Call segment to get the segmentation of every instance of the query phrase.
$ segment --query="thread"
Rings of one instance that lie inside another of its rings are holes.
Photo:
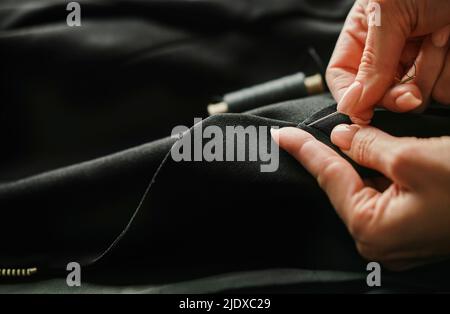
[[[156,181],[156,179],[171,154],[172,150],[179,141],[194,128],[204,120],[202,120],[193,125],[191,128],[179,136],[173,144],[160,163],[158,167],[154,173],[150,181],[147,185],[145,190],[139,201],[137,206],[125,227],[123,229],[119,234],[107,248],[98,256],[91,261],[90,264],[93,264],[97,262],[109,253],[119,242],[125,235],[128,231],[142,207],[153,185]]]

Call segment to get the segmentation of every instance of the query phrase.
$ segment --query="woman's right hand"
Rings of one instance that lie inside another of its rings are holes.
[[[369,122],[373,115],[373,108],[379,104],[392,111],[401,112],[410,111],[426,104],[431,97],[444,104],[450,104],[450,54],[449,50],[450,24],[450,0],[358,0],[350,11],[338,41],[326,73],[327,82],[332,93],[338,104],[338,111],[349,115],[355,123],[365,124]],[[402,80],[415,73],[412,64],[416,65],[416,77],[405,84],[398,84],[397,77]],[[380,14],[381,26],[369,22],[369,17],[374,17],[374,14]]]

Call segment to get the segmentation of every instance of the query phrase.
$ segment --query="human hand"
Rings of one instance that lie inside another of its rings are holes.
[[[399,112],[409,111],[427,103],[431,96],[439,102],[450,105],[450,54],[448,47],[448,39],[450,35],[450,1],[446,0],[358,0],[350,11],[329,64],[326,75],[328,85],[338,104],[338,111],[349,115],[355,123],[367,124],[373,116],[373,108],[379,104],[392,111]],[[375,3],[380,6],[381,25],[369,25],[368,18]],[[396,84],[396,78],[404,79],[415,73],[417,77],[405,84]],[[416,72],[411,66],[416,63]]]
[[[320,186],[327,194],[332,204],[354,238],[358,250],[367,260],[380,262],[391,270],[403,270],[450,256],[450,137],[424,139],[410,138],[395,138],[373,127],[352,125],[339,125],[332,132],[331,139],[343,152],[360,165],[377,170],[386,177],[363,181],[351,164],[326,145],[318,141],[310,134],[297,128],[285,128],[278,130],[272,130],[272,136],[277,143],[299,161],[317,180]]]

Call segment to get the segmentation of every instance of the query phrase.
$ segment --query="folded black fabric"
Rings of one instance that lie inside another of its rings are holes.
[[[314,75],[321,70],[308,51],[313,47],[325,64],[330,55],[348,9],[353,1],[310,0],[254,1],[205,0],[199,1],[178,0],[160,1],[80,0],[82,27],[70,27],[66,25],[67,1],[3,0],[0,4],[0,130],[7,153],[0,155],[0,180],[8,181],[109,154],[167,136],[175,125],[191,125],[194,117],[206,117],[206,106],[212,99],[227,92],[301,71]]]
[[[346,291],[366,292],[365,261],[360,258],[348,233],[314,179],[288,154],[280,152],[279,169],[274,172],[261,173],[262,160],[234,162],[175,162],[169,154],[177,139],[168,136],[175,125],[192,126],[194,117],[206,117],[205,105],[216,95],[302,70],[308,74],[320,71],[309,52],[313,47],[326,64],[351,1],[173,1],[82,1],[82,27],[67,28],[65,2],[53,0],[37,5],[35,1],[3,1],[0,5],[0,124],[4,150],[0,157],[0,237],[0,267],[38,267],[37,282],[23,286],[0,284],[1,291],[57,291],[65,282],[51,279],[65,276],[66,263],[78,260],[82,265],[86,292],[101,291],[106,284],[113,293],[123,291],[117,284],[139,292],[213,292],[235,290],[255,291],[283,286],[286,291],[331,291],[335,281]],[[240,126],[266,127],[262,137],[270,144],[269,127],[300,126],[331,147],[329,133],[334,125],[347,121],[342,116],[310,128],[305,125],[335,109],[335,102],[328,94],[259,108],[243,114],[224,114],[207,118],[193,128]],[[378,111],[372,124],[394,135],[428,137],[450,134],[448,110],[415,115]],[[386,289],[428,290],[449,290],[445,282],[447,265],[443,263],[401,274],[386,274]],[[377,174],[354,165],[363,177]]]
[[[291,268],[361,272],[365,271],[365,262],[358,256],[352,240],[314,179],[286,153],[280,152],[279,169],[271,173],[261,173],[260,168],[264,161],[222,162],[176,162],[169,158],[165,160],[140,209],[126,234],[105,256],[97,260],[126,226],[147,185],[176,139],[169,138],[72,167],[62,169],[0,186],[2,208],[8,208],[1,230],[2,235],[12,240],[2,244],[3,263],[24,263],[38,265],[43,271],[62,270],[69,261],[80,261],[92,271],[94,280],[133,283],[188,279],[225,272],[271,268]],[[260,109],[246,114],[228,114],[213,116],[194,126],[203,128],[213,125],[222,128],[229,126],[294,126],[310,117],[301,112],[309,112],[314,105],[319,115],[335,105],[331,98],[326,96],[305,99]],[[424,114],[420,115],[377,112],[373,124],[397,136],[438,136],[450,134],[449,117]],[[326,127],[304,128],[323,142],[330,145]],[[105,276],[119,271],[127,278]],[[39,203],[39,211],[29,210]],[[279,119],[289,112],[289,119]],[[270,141],[269,132],[263,135]],[[341,120],[328,122],[336,124]],[[29,217],[24,223],[22,217]],[[359,169],[363,176],[365,170]]]

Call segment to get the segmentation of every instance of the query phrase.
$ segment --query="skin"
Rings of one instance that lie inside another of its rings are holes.
[[[409,111],[418,107],[424,107],[431,96],[440,103],[450,104],[450,96],[448,89],[450,82],[450,56],[448,40],[450,33],[450,0],[361,0],[356,2],[348,16],[327,69],[326,78],[331,92],[338,103],[338,110],[352,117],[355,123],[368,123],[373,115],[373,109],[378,103],[391,111],[402,112]],[[381,26],[367,25],[372,3],[380,5]],[[406,84],[398,84],[397,78],[401,80],[407,78],[407,74],[414,75],[413,63],[416,64],[416,78]]]
[[[450,56],[448,40],[450,36],[450,0],[364,0],[356,2],[346,21],[327,70],[327,82],[341,112],[349,115],[355,124],[336,126],[331,135],[332,142],[358,164],[380,171],[385,177],[364,182],[351,165],[331,149],[306,132],[296,128],[287,128],[271,131],[274,140],[301,163],[317,180],[350,232],[361,255],[368,260],[381,262],[386,267],[393,270],[403,270],[449,258],[450,251],[450,137],[423,139],[394,137],[367,125],[372,117],[375,105],[380,105],[389,110],[400,112],[423,109],[431,97],[444,104],[450,104]],[[381,6],[381,26],[368,26],[367,18],[371,1]],[[410,66],[414,61],[417,67],[416,78],[405,84],[397,84],[396,77],[405,78]]]

